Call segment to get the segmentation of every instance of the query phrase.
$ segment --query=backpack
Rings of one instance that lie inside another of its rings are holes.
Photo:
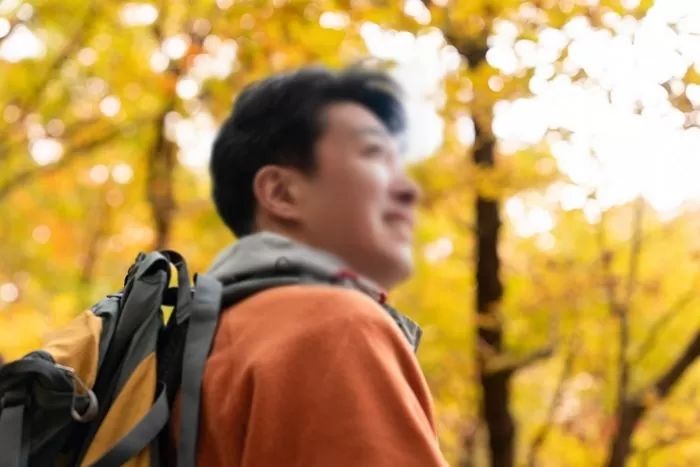
[[[263,290],[284,285],[324,283],[352,288],[372,296],[390,316],[415,350],[420,338],[420,327],[385,303],[385,296],[369,290],[353,271],[343,270],[332,273],[280,257],[267,266],[230,277],[223,283],[209,275],[195,275],[191,285],[185,259],[176,252],[168,250],[139,254],[128,270],[121,290],[104,298],[74,319],[69,325],[51,337],[43,349],[0,367],[0,467],[84,466],[109,467],[127,464],[131,467],[163,466],[175,447],[178,467],[195,466],[199,416],[201,381],[221,311]],[[180,411],[178,445],[172,447],[167,427],[171,408],[179,391]],[[175,270],[176,276],[172,287],[171,276]],[[163,307],[173,307],[169,313]]]
[[[176,394],[180,390],[181,404],[177,465],[181,467],[195,466],[201,381],[221,309],[270,287],[327,280],[283,268],[250,277],[240,277],[225,286],[208,275],[196,275],[191,286],[185,259],[173,250],[139,254],[127,273],[122,290],[106,296],[49,339],[46,346],[0,368],[0,467],[89,465],[99,467],[119,466],[128,462],[130,466],[156,466],[164,464],[168,441],[167,423]],[[176,285],[170,286],[173,268],[176,272]],[[164,307],[173,307],[170,314],[164,312]]]

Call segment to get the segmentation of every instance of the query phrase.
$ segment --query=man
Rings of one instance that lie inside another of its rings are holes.
[[[203,379],[198,464],[207,466],[428,467],[446,465],[437,443],[429,391],[413,352],[420,332],[415,325],[383,304],[385,292],[407,278],[412,270],[411,248],[415,206],[420,193],[404,171],[399,140],[406,120],[396,84],[383,73],[355,69],[337,73],[314,67],[269,78],[245,88],[215,141],[211,162],[214,201],[221,217],[240,241],[220,255],[209,272],[223,282],[287,268],[345,280],[352,288],[311,282],[268,289],[223,311]]]

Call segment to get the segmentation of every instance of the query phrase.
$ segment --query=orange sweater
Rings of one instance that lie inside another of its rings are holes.
[[[267,290],[223,312],[204,375],[197,464],[208,467],[292,467],[422,467],[447,466],[439,450],[434,427],[430,393],[410,345],[387,313],[367,296],[354,290],[322,285],[294,285]]]

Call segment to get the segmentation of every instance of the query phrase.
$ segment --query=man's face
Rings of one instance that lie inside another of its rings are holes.
[[[388,289],[407,278],[412,270],[412,243],[415,205],[419,194],[416,185],[407,177],[402,161],[398,142],[375,115],[363,106],[352,103],[337,103],[327,107],[323,117],[323,133],[314,145],[317,172],[303,181],[299,208],[302,214],[302,230],[305,240],[313,246],[324,249],[340,257],[359,273]]]

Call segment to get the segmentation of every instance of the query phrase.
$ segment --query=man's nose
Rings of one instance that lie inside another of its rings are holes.
[[[401,204],[413,207],[419,202],[422,196],[422,191],[417,183],[409,177],[406,173],[403,173],[398,176],[394,186],[393,194],[396,200],[398,200]]]

